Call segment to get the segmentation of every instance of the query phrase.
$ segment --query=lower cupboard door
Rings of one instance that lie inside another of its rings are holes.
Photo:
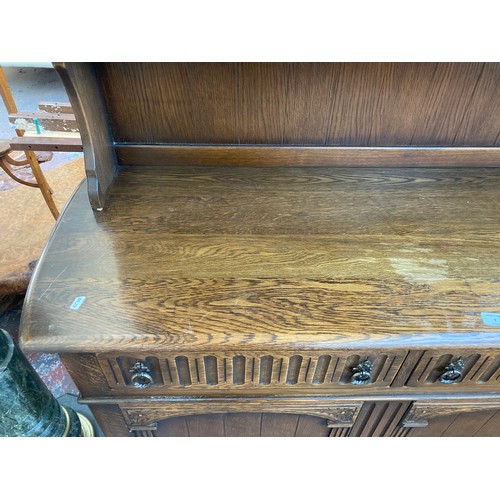
[[[422,427],[408,428],[403,433],[410,437],[500,437],[500,409],[488,409],[485,410],[430,417],[427,425]]]
[[[239,412],[198,414],[156,419],[154,426],[137,426],[131,435],[142,436],[175,437],[375,437],[477,437],[500,436],[500,406],[498,400],[488,404],[475,401],[437,401],[388,401],[366,402],[353,414],[354,418],[336,421],[318,416],[302,414],[261,412]]]
[[[236,412],[188,415],[155,420],[154,429],[134,431],[136,436],[224,437],[335,437],[375,437],[392,436],[399,433],[398,426],[412,403],[397,401],[381,401],[372,403],[367,402],[351,407],[341,408],[337,413],[331,412],[332,418],[302,414],[269,412]]]
[[[305,415],[266,413],[227,413],[223,414],[212,414],[192,415],[180,417],[173,417],[157,422],[157,428],[153,435],[160,437],[180,436],[185,437],[310,437],[328,437],[331,432],[336,430],[328,427],[328,420],[319,417]]]

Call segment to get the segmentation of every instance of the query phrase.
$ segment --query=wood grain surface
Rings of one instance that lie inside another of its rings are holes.
[[[500,62],[442,63],[422,62],[386,63],[109,63],[95,65],[102,83],[115,140],[119,142],[153,143],[204,143],[372,146],[498,146],[500,123],[498,108],[500,100]]]
[[[402,168],[425,167],[446,167],[450,168],[465,167],[500,167],[500,148],[494,147],[350,147],[299,146],[241,145],[152,145],[116,143],[115,150],[120,165],[129,166],[167,166],[260,167],[266,168],[279,167],[391,167]],[[16,146],[22,142],[18,141],[13,143],[17,149],[27,149]]]
[[[205,63],[55,63],[56,68],[67,90],[81,134],[86,159],[89,194],[92,207],[97,210],[104,209],[109,189],[120,165],[305,166],[365,167],[370,166],[480,166],[499,166],[500,124],[500,63],[415,63]],[[267,146],[271,149],[259,150],[258,146]],[[230,146],[244,146],[241,150]]]
[[[160,169],[143,167],[121,172],[114,186],[107,211],[92,213],[84,190],[80,188],[61,218],[45,250],[28,293],[21,329],[25,349],[41,351],[93,352],[135,350],[265,349],[279,342],[282,349],[315,349],[363,345],[369,338],[371,348],[393,346],[499,346],[498,328],[484,325],[480,312],[499,312],[500,294],[499,169],[412,170],[350,169],[228,169],[218,168]],[[86,298],[77,310],[70,309],[77,296]]]

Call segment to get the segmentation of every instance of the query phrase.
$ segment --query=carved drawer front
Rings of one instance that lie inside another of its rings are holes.
[[[467,386],[481,384],[492,386],[500,384],[500,354],[493,352],[473,352],[469,351],[458,352],[445,352],[425,351],[412,372],[405,385],[411,387],[423,386],[431,384],[444,385],[454,385]]]
[[[223,353],[160,355],[122,355],[118,356],[98,355],[99,362],[111,388],[138,391],[161,392],[159,389],[171,391],[196,391],[200,389],[220,388],[239,390],[277,387],[289,388],[306,387],[327,389],[331,387],[384,387],[390,385],[406,356],[408,351],[396,351],[364,353],[347,351],[331,352],[307,353],[247,353],[237,352]]]

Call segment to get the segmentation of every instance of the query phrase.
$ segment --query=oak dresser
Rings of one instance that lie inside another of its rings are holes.
[[[500,436],[500,63],[55,63],[67,91],[82,134],[87,178],[66,205],[39,261],[26,298],[21,327],[23,350],[59,353],[106,436]]]

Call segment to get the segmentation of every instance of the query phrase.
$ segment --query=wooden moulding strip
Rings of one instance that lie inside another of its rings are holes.
[[[39,102],[38,106],[39,110],[43,112],[63,114],[73,114],[73,110],[71,104],[68,102],[48,102],[42,101],[44,102]]]
[[[282,396],[227,396],[223,398],[210,396],[174,396],[155,396],[154,404],[170,404],[174,403],[185,404],[201,402],[206,403],[228,403],[243,404],[258,400],[264,403],[281,402],[299,403],[320,401],[342,403],[357,403],[361,400],[366,401],[418,401],[422,406],[435,407],[459,406],[463,408],[480,406],[486,409],[493,407],[500,407],[500,397],[486,393],[461,393],[463,392],[433,394],[414,392],[393,392],[389,393],[363,393],[362,398],[357,394],[342,395],[338,394],[328,396],[316,395],[309,396],[295,395],[292,400]],[[132,396],[114,396],[82,397],[77,401],[81,404],[107,404],[114,405],[118,404],[139,405],[152,403],[151,397]]]
[[[14,125],[16,129],[25,130],[37,130],[37,123],[41,130],[57,131],[64,132],[78,132],[78,126],[74,114],[64,114],[40,112],[25,112],[23,113],[13,113],[9,114],[9,122]]]
[[[476,147],[332,147],[308,146],[206,145],[152,145],[116,143],[115,148],[119,164],[126,166],[237,166],[260,167],[305,167],[309,166],[320,167],[482,167],[500,167],[500,148]]]
[[[72,152],[82,152],[83,150],[82,142],[80,138],[45,137],[44,137],[23,136],[25,137],[17,137],[10,140],[11,150],[20,151],[49,151]]]

